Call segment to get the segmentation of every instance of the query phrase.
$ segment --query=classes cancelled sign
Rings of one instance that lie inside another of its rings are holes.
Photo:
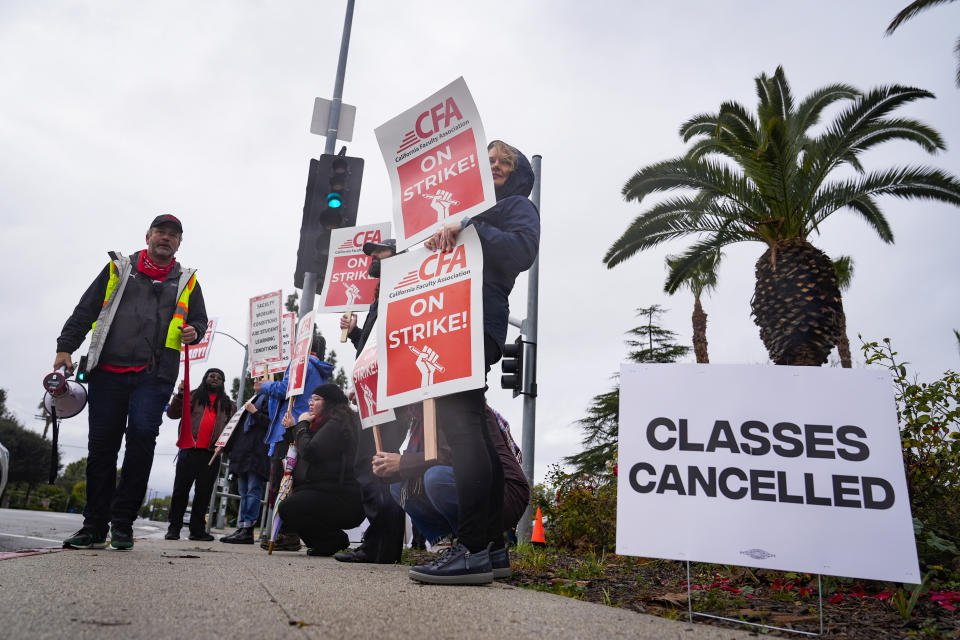
[[[388,238],[390,233],[390,223],[375,224],[331,230],[329,256],[323,289],[321,294],[319,312],[328,312],[365,311],[373,301],[378,279],[368,275],[367,271],[372,258],[363,253],[363,245],[368,242],[380,242]]]
[[[353,385],[356,393],[362,427],[367,428],[395,420],[395,412],[391,409],[379,409],[377,402],[377,384],[378,376],[377,347],[375,336],[371,335],[355,362],[352,377]]]
[[[374,130],[390,176],[393,198],[394,227],[399,250],[408,247],[429,237],[439,225],[488,210],[496,201],[483,128],[476,106],[462,76],[434,94]]]
[[[282,359],[282,331],[281,327],[282,305],[282,292],[279,290],[251,298],[249,304],[249,337],[248,341],[251,363],[278,362]]]
[[[621,369],[617,527],[617,554],[699,561],[919,584],[920,578],[899,433],[889,375],[885,371],[750,365],[622,364]]]
[[[482,283],[483,257],[481,245],[475,229],[468,227],[459,234],[459,244],[449,253],[432,252],[422,249],[398,255],[383,263],[377,327],[378,358],[378,407],[394,408],[426,399],[484,386]]]

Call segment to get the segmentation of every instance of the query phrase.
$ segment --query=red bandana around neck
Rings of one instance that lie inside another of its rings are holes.
[[[142,273],[150,278],[154,281],[163,281],[171,271],[176,261],[173,259],[167,266],[160,266],[151,261],[147,256],[147,250],[142,250],[139,255],[138,270]]]

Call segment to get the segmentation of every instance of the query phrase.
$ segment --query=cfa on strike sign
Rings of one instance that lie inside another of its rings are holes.
[[[620,554],[697,561],[911,583],[921,582],[891,383],[887,371],[755,365],[622,364],[621,375],[616,553]]]
[[[367,428],[395,420],[395,412],[391,409],[382,409],[378,407],[377,398],[377,383],[379,369],[377,359],[377,344],[375,335],[371,335],[355,362],[352,374],[352,382],[356,395],[362,427]]]
[[[351,227],[331,230],[328,264],[320,300],[319,312],[332,312],[365,311],[374,300],[378,279],[370,276],[367,271],[372,259],[363,252],[364,244],[370,242],[379,243],[390,237],[390,223],[379,223],[370,225]]]
[[[493,206],[496,201],[483,127],[477,108],[464,80],[460,77],[439,91],[377,128],[375,133],[386,164],[392,187],[394,228],[399,249],[404,249],[429,237],[439,225],[483,212]]]
[[[452,252],[442,253],[421,249],[397,255],[383,262],[377,320],[378,407],[393,408],[436,397],[485,386],[485,370],[483,342],[482,280],[483,260],[482,248],[475,229],[468,227],[459,234],[459,241]]]

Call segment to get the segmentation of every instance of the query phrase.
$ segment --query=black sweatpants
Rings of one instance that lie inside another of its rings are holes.
[[[458,503],[458,539],[470,552],[478,552],[493,541],[493,548],[503,548],[503,471],[498,454],[490,438],[486,423],[485,387],[436,398],[438,429],[442,429],[451,451]],[[489,336],[485,335],[485,356],[487,370],[501,357],[500,348]]]
[[[212,465],[208,465],[213,452],[207,449],[181,449],[177,463],[169,517],[170,525],[177,528],[182,527],[184,514],[186,509],[191,486],[195,485],[189,527],[191,533],[198,534],[206,532],[205,518],[213,488],[219,469],[219,457]]]
[[[323,555],[330,555],[348,546],[349,540],[344,530],[356,527],[364,520],[364,514],[361,502],[359,487],[347,488],[326,485],[318,488],[305,487],[299,490],[295,488],[280,504],[279,511],[284,533],[297,533],[308,547]]]
[[[354,468],[356,477],[361,486],[363,507],[366,516],[370,523],[363,536],[363,545],[368,556],[377,563],[391,564],[399,561],[401,557],[405,524],[405,513],[392,497],[389,490],[389,483],[383,481],[372,473],[372,459],[376,451],[372,428],[362,429],[359,437],[356,462]],[[381,437],[385,451],[397,453],[406,435],[406,427],[400,419],[380,426]]]

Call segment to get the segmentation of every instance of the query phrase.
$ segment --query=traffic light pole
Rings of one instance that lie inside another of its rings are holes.
[[[324,154],[333,154],[336,144],[342,100],[342,95],[352,22],[355,0],[347,0],[347,4],[338,63],[326,137]],[[316,273],[305,271],[304,275],[299,318],[303,318],[305,314],[314,308],[314,300],[318,278]]]
[[[534,356],[524,358],[524,367],[532,367],[531,376],[527,377],[521,373],[525,379],[536,381],[536,361],[538,334],[538,303],[539,253],[528,273],[527,312],[521,328],[525,342],[532,343],[532,347],[524,354]],[[535,434],[536,412],[536,394],[534,388],[523,394],[523,414],[521,448],[523,455],[522,467],[532,492],[534,484]],[[534,181],[531,198],[535,206],[540,210],[541,170],[541,155],[533,155],[532,162]],[[533,512],[532,508],[529,504],[518,525],[518,541],[529,542]]]

